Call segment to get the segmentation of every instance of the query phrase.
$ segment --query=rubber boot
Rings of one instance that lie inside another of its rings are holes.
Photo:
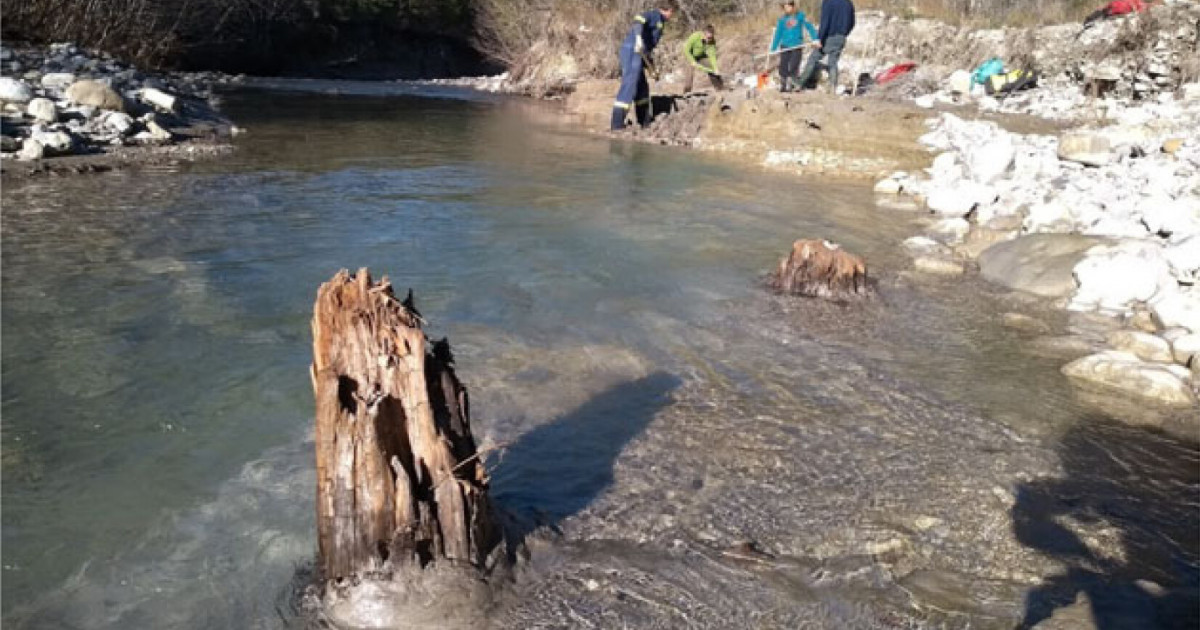
[[[641,105],[635,105],[635,111],[638,124],[642,127],[646,127],[653,122],[651,116],[651,107],[649,103]]]
[[[620,108],[613,108],[610,131],[622,131],[625,127],[625,119],[627,114],[627,110]]]

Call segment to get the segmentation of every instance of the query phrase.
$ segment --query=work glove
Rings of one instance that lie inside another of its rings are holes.
[[[646,72],[657,82],[660,78],[659,73],[655,65],[649,58],[643,57],[643,65]]]
[[[637,35],[635,39],[635,43],[634,50],[636,54],[642,54],[645,48],[643,39],[641,35]]]

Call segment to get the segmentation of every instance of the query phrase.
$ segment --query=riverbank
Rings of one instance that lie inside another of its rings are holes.
[[[1098,407],[1112,412],[1113,402],[1138,401],[1155,406],[1195,408],[1200,387],[1200,288],[1195,287],[1200,269],[1200,83],[1195,83],[1200,4],[1175,3],[1139,16],[1107,23],[1076,38],[1108,54],[1082,59],[1016,99],[1000,101],[963,86],[967,77],[950,75],[937,90],[917,97],[922,106],[956,107],[932,120],[920,143],[937,156],[918,177],[900,172],[877,183],[878,193],[906,196],[931,217],[927,234],[905,241],[917,267],[936,273],[960,273],[976,264],[985,280],[1043,298],[1072,313],[1102,315],[1111,325],[1055,340],[1066,363],[1061,370],[1087,394],[1102,394]],[[1071,123],[1061,134],[1019,133],[1001,124],[965,119],[979,111],[1018,111]],[[1128,54],[1128,41],[1154,52],[1138,58]],[[1137,422],[1144,414],[1136,411],[1119,414]],[[1031,326],[1014,313],[1014,326]],[[1066,29],[1050,27],[1052,35]]]
[[[865,11],[842,63],[843,75],[859,76],[857,97],[844,84],[834,96],[822,90],[791,95],[749,87],[755,78],[746,61],[723,62],[732,90],[681,94],[681,73],[672,70],[652,86],[655,121],[616,135],[639,141],[733,154],[752,163],[801,174],[875,179],[881,212],[900,210],[927,214],[928,230],[904,242],[917,272],[939,275],[971,273],[1089,319],[1066,337],[1046,341],[1066,362],[1062,371],[1107,412],[1113,401],[1142,401],[1162,407],[1195,407],[1200,386],[1200,227],[1200,37],[1200,2],[1167,2],[1142,15],[1106,21],[1083,31],[1076,23],[1024,29],[973,30],[926,20],[906,20]],[[586,128],[605,134],[616,80],[561,76],[572,65],[557,59],[550,70],[525,72],[527,77],[555,76],[565,112]],[[1042,77],[1038,87],[997,98],[971,83],[968,70],[992,55],[1003,59],[1008,67],[1037,69]],[[916,61],[917,68],[885,86],[873,86],[873,78],[899,61]],[[1016,327],[1046,327],[1019,312],[1005,316]],[[511,91],[536,92],[531,81],[509,81]],[[1138,412],[1125,416],[1144,423]]]
[[[217,73],[148,73],[103,53],[85,51],[69,44],[57,44],[46,47],[26,46],[0,48],[0,61],[6,75],[0,79],[0,103],[3,107],[0,171],[7,176],[101,172],[138,165],[161,164],[221,155],[233,149],[228,140],[241,130],[219,112],[214,86],[238,82],[239,78]]]

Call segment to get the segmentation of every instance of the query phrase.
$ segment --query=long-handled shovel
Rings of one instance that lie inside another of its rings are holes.
[[[806,43],[791,47],[781,49],[762,54],[756,55],[754,57],[755,59],[764,58],[768,58],[771,56],[794,50],[801,49],[812,46],[811,42]]]
[[[643,73],[648,74],[647,81],[648,91],[647,95],[648,103],[648,125],[653,122],[654,118],[653,101],[653,94],[652,83],[650,80],[651,76],[657,80],[657,72],[655,67],[651,61],[646,57],[644,53],[639,53],[643,62]]]

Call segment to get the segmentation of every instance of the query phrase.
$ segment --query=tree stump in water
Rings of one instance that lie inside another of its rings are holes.
[[[501,537],[487,493],[488,480],[471,434],[466,391],[455,376],[448,341],[428,344],[410,294],[403,303],[395,297],[387,278],[374,284],[366,268],[353,276],[344,269],[319,288],[312,321],[314,356],[311,372],[316,400],[317,509],[320,562],[326,580],[409,565],[422,566],[442,558],[482,567]]]
[[[781,292],[805,296],[843,300],[865,295],[868,291],[866,264],[862,259],[841,249],[838,245],[826,241],[813,239],[802,239],[794,242],[791,253],[780,261],[778,268],[769,281],[771,287]]]

